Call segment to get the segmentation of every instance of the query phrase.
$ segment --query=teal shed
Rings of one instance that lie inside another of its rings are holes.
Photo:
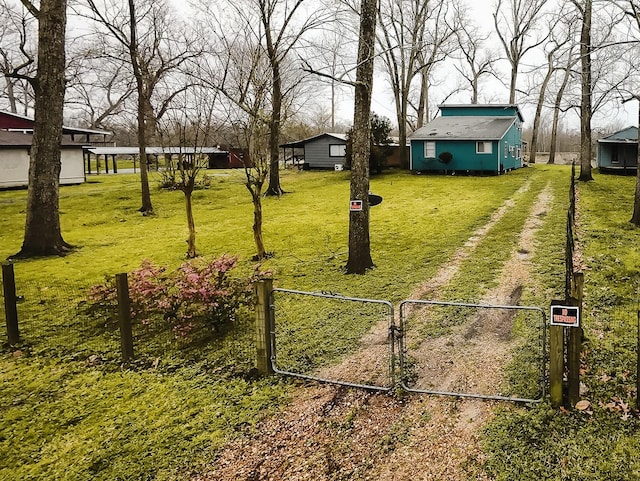
[[[480,174],[497,174],[519,168],[523,166],[522,153],[522,124],[524,120],[517,105],[489,105],[474,104],[470,105],[439,105],[441,115],[410,135],[410,170],[417,172]]]
[[[597,159],[599,169],[601,173],[613,173],[633,175],[637,174],[638,144],[638,127],[631,126],[598,140]]]

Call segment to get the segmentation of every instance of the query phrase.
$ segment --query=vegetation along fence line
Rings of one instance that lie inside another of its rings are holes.
[[[162,359],[174,365],[196,361],[205,361],[217,370],[247,373],[256,366],[256,328],[253,311],[249,310],[242,311],[230,325],[212,329],[201,329],[193,332],[187,337],[177,335],[168,323],[149,323],[131,318],[131,307],[129,302],[127,273],[115,275],[118,296],[108,302],[97,302],[92,296],[92,286],[70,283],[47,284],[20,279],[15,273],[14,264],[3,263],[0,315],[6,322],[6,342],[1,343],[25,354],[101,363],[135,362],[141,365],[157,365]]]

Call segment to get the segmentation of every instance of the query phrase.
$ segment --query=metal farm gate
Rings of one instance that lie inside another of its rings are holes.
[[[539,307],[493,305],[415,300],[405,300],[400,304],[399,319],[395,318],[393,304],[387,301],[349,297],[329,292],[311,292],[274,288],[271,292],[270,306],[272,310],[271,343],[271,364],[274,372],[284,375],[353,387],[386,391],[399,387],[409,392],[525,402],[538,402],[544,397],[546,389],[546,314]],[[510,371],[510,364],[515,355],[528,368]]]
[[[273,311],[271,333],[272,369],[277,373],[285,375],[354,387],[387,391],[394,387],[395,358],[393,337],[394,315],[393,305],[387,301],[349,297],[327,292],[308,292],[274,288],[271,295],[271,304]],[[314,340],[310,348],[309,338]]]
[[[400,374],[399,378],[402,388],[410,392],[495,400],[526,402],[538,402],[544,397],[546,389],[546,313],[538,307],[415,300],[405,300],[400,304],[399,353]],[[512,360],[516,357],[520,357],[519,370],[512,369]]]

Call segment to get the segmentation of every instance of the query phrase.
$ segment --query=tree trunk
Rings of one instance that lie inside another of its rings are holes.
[[[401,86],[401,91],[395,95],[397,107],[396,108],[398,127],[399,146],[400,150],[399,156],[400,164],[402,169],[409,169],[409,159],[406,148],[407,132],[407,114],[409,99],[409,94],[408,90],[405,86]]]
[[[512,66],[510,83],[510,87],[509,104],[514,105],[516,101],[516,89],[518,73],[518,63],[514,63]]]
[[[591,137],[592,97],[591,86],[592,82],[591,61],[591,34],[592,4],[591,0],[585,1],[582,23],[580,47],[581,59],[581,91],[582,95],[581,104],[581,140],[580,163],[580,172],[578,180],[583,181],[588,181],[593,180],[591,170],[591,158],[592,154]]]
[[[197,256],[196,243],[196,236],[195,223],[193,215],[192,202],[192,197],[193,187],[184,189],[186,212],[189,236],[187,242],[188,246],[187,255],[188,258],[194,258]]]
[[[270,125],[269,149],[270,153],[269,176],[269,184],[265,194],[271,196],[280,196],[284,193],[280,185],[279,166],[279,138],[281,121],[282,99],[282,83],[280,77],[280,71],[277,62],[273,67],[273,87],[272,110]]]
[[[529,163],[534,164],[536,159],[536,155],[538,150],[538,138],[541,116],[546,92],[549,82],[554,71],[553,64],[553,56],[554,51],[548,54],[548,69],[540,89],[534,120],[531,143],[530,156]]]
[[[404,128],[399,129],[399,144],[400,154],[399,158],[400,160],[400,164],[403,169],[409,169],[410,157],[408,154],[406,146],[407,142],[407,130],[405,124]]]
[[[145,111],[144,101],[140,100],[144,93],[144,89],[139,86],[138,91],[139,98],[138,105],[138,143],[140,163],[141,195],[142,204],[139,210],[144,215],[153,215],[153,207],[151,201],[148,177],[148,159],[146,151],[147,143],[147,135],[146,131],[147,118]]]
[[[634,200],[634,208],[632,217],[630,221],[633,224],[638,227],[640,227],[640,128],[638,134],[638,148],[636,160],[636,166],[637,174],[635,191]],[[640,123],[640,99],[639,97],[638,114],[638,119]]]
[[[472,94],[471,103],[474,105],[478,104],[478,91],[479,87],[478,83],[478,77],[477,75],[473,77],[472,86]]]
[[[568,82],[569,74],[567,70],[565,73],[565,77],[561,86],[557,93],[554,105],[553,116],[550,145],[549,156],[548,164],[554,164],[557,147],[557,138],[559,122],[559,115],[561,103],[564,91]]]
[[[29,179],[25,233],[22,249],[16,256],[22,257],[58,255],[68,252],[71,246],[64,241],[61,234],[59,211],[59,178],[61,167],[61,155],[60,148],[62,137],[63,107],[65,88],[65,56],[66,0],[42,0],[40,4],[38,35],[38,72],[34,83],[35,97],[35,115],[34,132],[30,156]]]
[[[12,79],[5,77],[6,85],[6,92],[9,103],[10,111],[12,113],[17,114],[17,104],[15,94],[14,85]]]
[[[559,114],[558,110],[554,109],[553,116],[549,153],[548,164],[555,164],[555,160],[557,140],[558,126],[559,120],[558,118]]]
[[[350,199],[362,201],[362,210],[350,211],[349,234],[349,255],[346,267],[346,272],[352,274],[363,274],[374,265],[370,253],[369,222],[369,203],[368,199],[369,189],[370,128],[370,112],[373,77],[377,0],[362,0],[361,6],[359,43],[357,64],[354,109],[353,150],[350,189]]]
[[[253,233],[257,251],[256,258],[259,260],[265,259],[266,255],[262,232],[262,223],[263,217],[261,199],[261,188],[254,187],[257,191],[251,191],[254,208],[254,212]]]
[[[429,110],[428,101],[429,103],[428,92],[429,87],[428,84],[428,71],[424,70],[421,73],[421,84],[417,116],[417,123],[416,127],[419,129],[426,123],[428,123],[429,119]]]
[[[138,141],[139,152],[142,204],[139,210],[144,215],[149,215],[153,214],[153,209],[151,201],[147,168],[147,157],[146,150],[148,137],[147,136],[148,123],[151,119],[148,111],[150,103],[149,95],[146,90],[143,75],[140,68],[138,53],[137,34],[137,26],[135,6],[135,0],[129,0],[130,32],[129,51],[134,75],[136,82],[138,101],[137,105]]]

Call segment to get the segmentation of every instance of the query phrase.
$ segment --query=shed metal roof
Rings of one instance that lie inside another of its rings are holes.
[[[638,143],[638,127],[631,126],[604,137],[604,138],[598,140],[598,142],[603,143]]]
[[[516,121],[516,117],[494,116],[447,116],[443,117],[438,117],[409,136],[413,140],[479,140],[484,141],[499,140],[504,136],[511,126]]]
[[[302,140],[281,144],[279,148],[303,148],[306,144],[310,142],[326,136],[332,137],[343,142],[346,142],[347,138],[346,134],[334,133],[322,133]]]
[[[159,147],[150,146],[145,149],[147,154],[157,155],[164,154],[189,154],[200,153],[205,154],[228,153],[216,147],[204,147],[200,148],[188,147],[179,147],[175,146]],[[122,147],[93,147],[86,149],[90,152],[96,155],[135,155],[139,154],[139,147],[135,146],[124,146]]]

